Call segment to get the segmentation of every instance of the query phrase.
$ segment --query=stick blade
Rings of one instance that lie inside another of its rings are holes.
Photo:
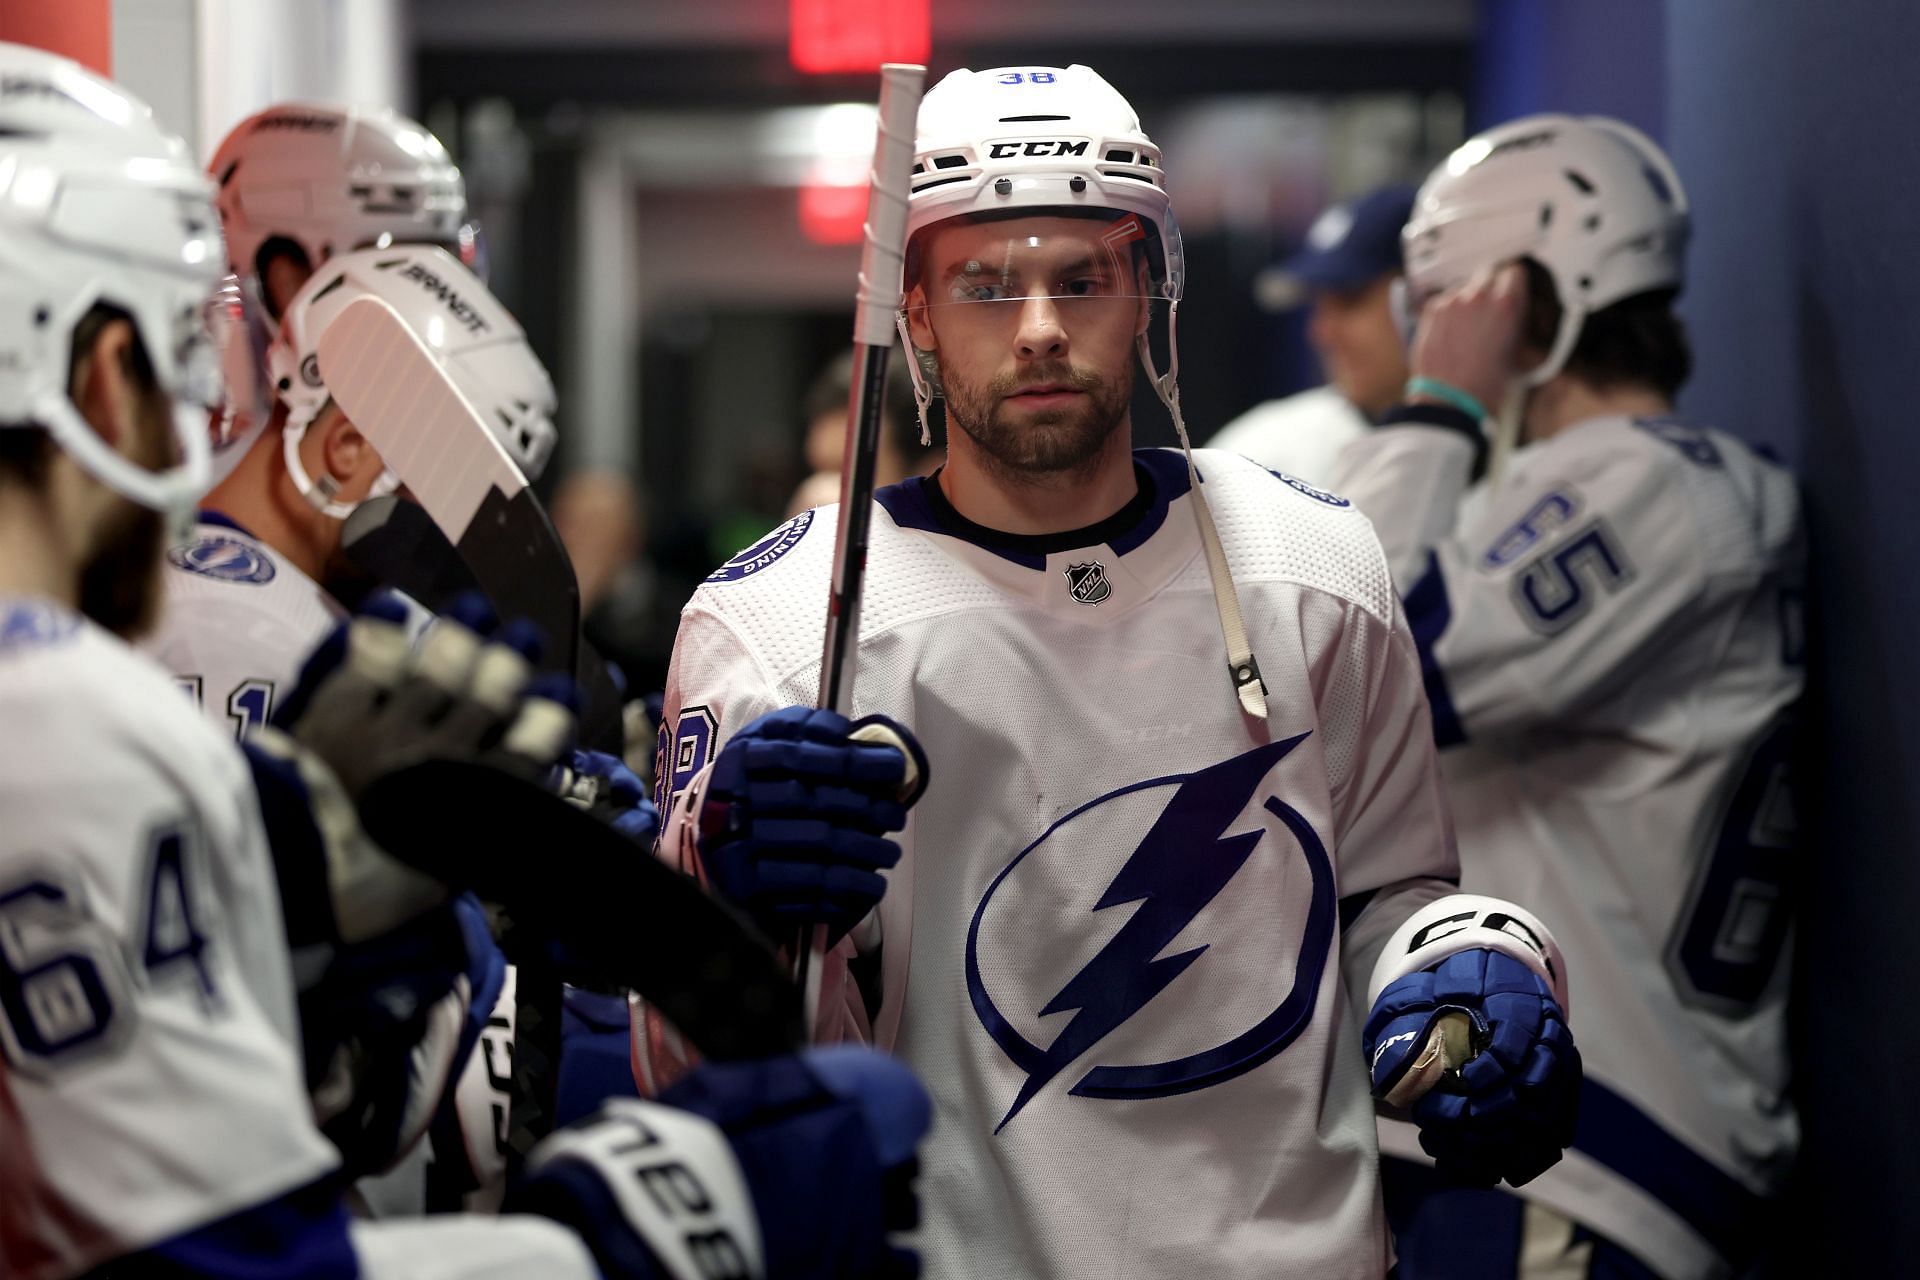
[[[336,403],[452,540],[458,544],[490,490],[510,499],[525,489],[527,483],[504,448],[427,347],[385,300],[365,295],[350,302],[320,336],[317,356],[322,378]]]

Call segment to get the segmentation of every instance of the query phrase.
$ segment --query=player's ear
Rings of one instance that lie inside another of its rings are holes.
[[[325,472],[347,487],[365,470],[371,469],[376,475],[382,463],[371,444],[334,402],[329,402],[315,423],[314,433],[320,437],[321,462]]]
[[[137,338],[129,320],[116,316],[96,325],[83,321],[77,329],[70,396],[84,418],[108,444],[118,449],[131,439],[140,416],[141,383],[135,371]]]
[[[914,345],[918,350],[931,351],[937,348],[937,344],[931,325],[924,286],[916,283],[903,299],[907,320],[907,329]]]

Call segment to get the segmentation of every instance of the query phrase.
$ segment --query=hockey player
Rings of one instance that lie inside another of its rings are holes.
[[[759,917],[776,938],[817,922],[838,939],[818,1020],[823,1037],[870,1035],[924,1074],[942,1118],[927,1148],[924,1251],[934,1275],[975,1277],[1381,1277],[1389,1266],[1369,1086],[1414,1112],[1445,1162],[1477,1178],[1525,1180],[1558,1157],[1579,1065],[1564,1023],[1558,955],[1544,927],[1517,906],[1453,894],[1455,860],[1414,648],[1368,523],[1343,501],[1226,453],[1131,449],[1128,410],[1135,352],[1179,425],[1171,346],[1184,270],[1159,154],[1124,98],[1086,66],[955,71],[927,94],[919,111],[902,316],[921,396],[944,395],[950,430],[944,469],[881,491],[874,512],[854,708],[911,727],[932,770],[924,795],[895,795],[901,753],[865,742],[841,716],[814,710],[835,513],[806,512],[716,570],[685,610],[668,687],[660,771],[672,802],[661,849]],[[667,1040],[642,1023],[635,1056],[651,1077]]]
[[[293,1019],[293,983],[278,889],[289,848],[267,849],[255,781],[238,747],[185,706],[161,671],[124,644],[154,606],[165,518],[190,506],[207,469],[204,417],[176,411],[217,402],[218,356],[202,314],[217,280],[221,248],[208,185],[144,106],[63,58],[1,44],[0,343],[0,711],[18,743],[0,785],[0,1272],[13,1280],[55,1280],[92,1272],[196,1277],[623,1277],[911,1275],[884,1236],[926,1104],[902,1069],[870,1058],[793,1058],[705,1072],[677,1096],[684,1110],[631,1102],[533,1152],[518,1216],[349,1227],[330,1177],[336,1156],[310,1122]],[[304,917],[329,921],[343,941],[401,917],[424,887],[358,831],[348,784],[382,753],[473,756],[497,738],[544,757],[564,724],[522,694],[528,663],[511,647],[447,626],[412,660],[392,616],[368,616],[338,648],[340,666],[319,671],[260,778],[295,778],[314,856]]]
[[[368,497],[394,492],[400,481],[329,395],[317,359],[318,340],[328,323],[356,298],[372,295],[390,303],[443,361],[464,395],[480,410],[524,475],[537,478],[554,448],[556,399],[550,378],[510,313],[445,250],[422,244],[334,256],[287,301],[266,363],[275,402],[269,424],[204,500],[194,539],[168,552],[167,608],[148,650],[180,679],[214,722],[239,735],[266,720],[313,648],[343,613],[329,586],[350,596],[365,585],[341,551],[344,520]]]
[[[1276,294],[1275,310],[1310,303],[1309,340],[1324,367],[1329,384],[1255,406],[1220,429],[1207,446],[1234,452],[1317,486],[1327,484],[1343,447],[1369,430],[1373,422],[1399,401],[1407,375],[1405,349],[1391,303],[1391,292],[1402,271],[1400,236],[1412,204],[1413,188],[1394,184],[1326,209],[1311,225],[1301,251],[1260,278],[1258,292]]]
[[[1388,1191],[1407,1279],[1517,1275],[1700,1279],[1743,1274],[1797,1143],[1783,1036],[1793,813],[1786,787],[1789,715],[1801,691],[1801,519],[1792,479],[1730,436],[1677,419],[1672,400],[1689,373],[1689,349],[1673,308],[1690,221],[1681,181],[1655,143],[1614,120],[1538,115],[1467,141],[1424,184],[1406,234],[1409,299],[1419,315],[1407,404],[1344,455],[1340,489],[1373,519],[1404,595],[1456,815],[1466,890],[1517,896],[1551,915],[1568,957],[1587,1066],[1577,1138],[1565,1161],[1516,1193],[1464,1190],[1427,1170],[1390,1161]],[[1490,419],[1519,385],[1522,450],[1499,478],[1474,485]],[[1388,1126],[1382,1144],[1393,1154],[1418,1154],[1405,1128]]]

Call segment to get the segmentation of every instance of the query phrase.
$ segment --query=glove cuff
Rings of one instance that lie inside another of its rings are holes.
[[[1451,954],[1476,948],[1499,952],[1525,965],[1547,984],[1563,1014],[1569,1013],[1565,963],[1553,935],[1532,913],[1508,901],[1471,894],[1452,894],[1415,911],[1390,938],[1376,964],[1368,988],[1368,1006],[1377,1003],[1382,992],[1397,979],[1434,967]]]

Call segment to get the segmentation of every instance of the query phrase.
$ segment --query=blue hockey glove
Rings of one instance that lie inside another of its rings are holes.
[[[575,749],[560,770],[554,787],[562,797],[594,813],[623,834],[650,847],[659,831],[659,813],[648,796],[645,782],[620,759],[608,753]]]
[[[489,931],[483,909],[470,895],[464,895],[371,941],[339,949],[319,981],[300,993],[302,1032],[315,1108],[323,1132],[334,1142],[349,1176],[384,1171],[411,1149],[425,1131],[479,1037],[504,986],[506,964]]]
[[[1545,982],[1525,964],[1494,950],[1470,949],[1450,954],[1433,967],[1398,979],[1383,989],[1365,1024],[1364,1039],[1376,1097],[1410,1108],[1424,1148],[1442,1172],[1471,1183],[1522,1185],[1555,1164],[1573,1139],[1581,1075],[1581,1061],[1562,1012]]]
[[[924,790],[928,771],[924,754],[909,730],[878,716],[855,723],[831,711],[792,706],[760,717],[730,739],[717,757],[701,819],[701,857],[718,892],[749,912],[772,937],[790,937],[796,927],[827,924],[830,944],[857,924],[879,901],[886,885],[879,872],[898,863],[900,847],[885,835],[904,828],[907,810]]]
[[[592,1120],[556,1134],[531,1153],[525,1177],[509,1197],[507,1211],[543,1214],[567,1225],[586,1242],[609,1280],[692,1280],[720,1276],[759,1280],[909,1280],[920,1272],[916,1255],[892,1244],[887,1234],[917,1226],[915,1149],[931,1122],[931,1102],[907,1067],[863,1048],[835,1047],[767,1061],[704,1066],[651,1103],[627,1098],[611,1102]]]

